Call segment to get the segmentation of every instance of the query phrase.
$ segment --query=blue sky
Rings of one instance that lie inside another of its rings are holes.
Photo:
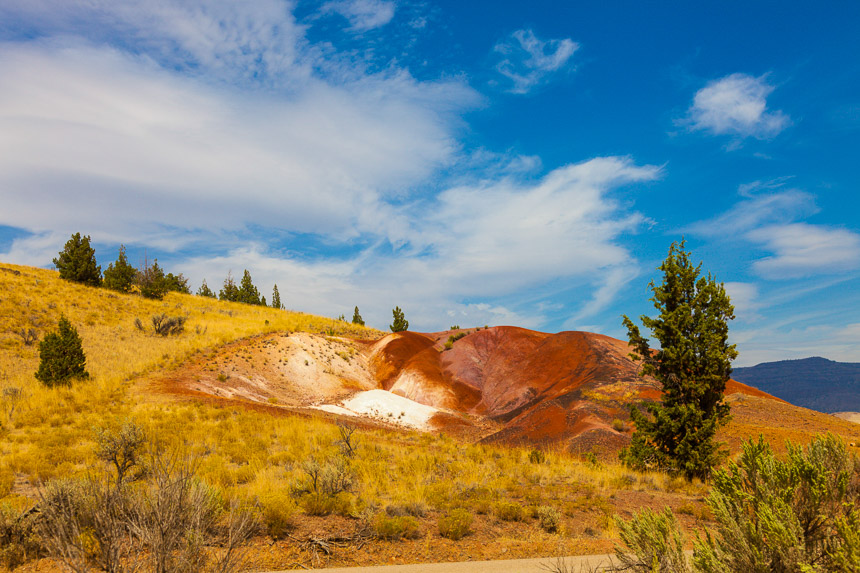
[[[650,313],[647,285],[672,241],[685,236],[695,258],[725,283],[737,307],[731,335],[741,351],[737,365],[814,355],[860,362],[860,58],[860,3],[721,2],[701,3],[416,2],[381,0],[210,2],[191,0],[2,0],[0,9],[0,260],[46,267],[71,233],[91,234],[102,267],[113,261],[122,242],[136,262],[145,252],[171,270],[218,288],[227,273],[248,269],[264,294],[276,282],[287,307],[330,316],[349,315],[356,304],[369,324],[385,329],[394,305],[402,306],[413,330],[440,330],[452,325],[511,324],[548,331],[583,329],[623,337],[620,315]]]

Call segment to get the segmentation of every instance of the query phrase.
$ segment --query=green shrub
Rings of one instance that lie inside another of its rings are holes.
[[[59,384],[69,384],[72,379],[87,379],[90,375],[86,370],[86,358],[83,351],[81,339],[77,331],[65,317],[61,316],[58,326],[58,331],[47,334],[39,344],[40,362],[39,368],[35,375],[36,379],[50,387]]]
[[[539,506],[536,512],[536,515],[539,521],[540,527],[545,531],[550,533],[557,532],[560,524],[561,514],[556,508],[549,506]]]
[[[381,539],[392,540],[398,540],[402,538],[413,539],[418,538],[420,534],[419,529],[419,521],[414,517],[405,515],[403,516],[392,516],[385,513],[378,513],[373,520],[373,526],[375,534]]]
[[[716,534],[696,543],[694,559],[698,569],[705,572],[746,570],[791,571],[860,571],[860,545],[856,525],[860,523],[857,507],[860,502],[860,462],[848,453],[844,442],[831,434],[814,438],[806,449],[788,444],[788,458],[779,461],[763,438],[745,443],[739,461],[713,473],[713,490],[707,502],[717,523]]]
[[[522,506],[516,502],[502,501],[495,506],[495,515],[500,519],[504,521],[522,521],[525,517],[525,512]]]
[[[162,300],[167,291],[167,287],[166,278],[162,269],[157,263],[157,259],[153,259],[152,264],[146,258],[138,271],[136,279],[141,295],[146,298]]]
[[[617,570],[627,570],[647,572],[676,573],[686,573],[690,570],[683,550],[684,538],[677,521],[671,510],[667,507],[660,514],[648,508],[634,515],[630,522],[616,517],[616,521],[624,547],[616,545],[615,554],[620,563]]]
[[[470,528],[473,521],[473,516],[468,510],[461,508],[455,508],[439,519],[438,527],[440,535],[456,541],[467,535],[471,532]]]
[[[408,330],[409,322],[405,318],[404,312],[403,312],[398,305],[393,311],[393,322],[389,327],[392,332],[400,332]]]
[[[627,423],[619,418],[615,418],[612,422],[612,427],[615,431],[620,432],[625,432],[629,429]]]
[[[125,246],[121,245],[116,263],[111,263],[104,272],[104,286],[109,289],[125,293],[130,292],[134,283],[137,271],[127,260]]]
[[[54,266],[59,270],[60,278],[92,286],[100,286],[102,280],[101,275],[101,267],[96,264],[95,251],[90,245],[90,236],[83,236],[79,233],[75,233],[66,243],[63,251],[59,252],[59,256],[53,259]]]

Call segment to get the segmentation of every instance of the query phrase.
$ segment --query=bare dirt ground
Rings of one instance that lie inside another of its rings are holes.
[[[831,414],[842,419],[847,420],[854,423],[860,424],[860,412],[839,412]]]

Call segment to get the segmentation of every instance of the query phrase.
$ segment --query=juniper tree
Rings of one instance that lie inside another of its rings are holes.
[[[82,236],[79,232],[72,235],[65,245],[64,250],[60,252],[58,257],[53,259],[53,263],[59,271],[60,278],[92,286],[101,286],[101,267],[96,264],[95,251],[90,245],[90,235]]]
[[[175,275],[172,273],[168,273],[165,277],[165,288],[167,292],[176,292],[184,294],[190,294],[190,288],[188,285],[188,279],[181,273]]]
[[[223,301],[237,302],[239,299],[239,290],[236,285],[231,271],[228,271],[228,274],[224,281],[223,286],[219,293],[219,299]]]
[[[390,330],[393,332],[407,331],[409,324],[405,318],[404,313],[398,305],[393,311],[393,322],[390,326]]]
[[[249,271],[245,269],[239,288],[238,301],[246,304],[257,305],[261,304],[260,294],[257,288],[253,283]]]
[[[284,309],[281,302],[278,288],[276,283],[274,284],[272,297],[271,307],[278,309]]]
[[[363,326],[365,325],[365,323],[361,316],[359,312],[359,308],[355,305],[354,314],[352,320],[352,324],[357,324]]]
[[[642,324],[651,331],[659,343],[661,349],[652,352],[648,339],[642,336],[638,327],[627,316],[623,317],[633,351],[631,357],[642,362],[641,374],[653,376],[663,386],[661,402],[645,405],[650,417],[632,406],[631,415],[637,428],[629,448],[622,451],[622,458],[630,467],[642,468],[653,465],[682,474],[689,479],[707,476],[724,455],[715,441],[716,430],[728,421],[729,409],[722,396],[731,373],[730,363],[738,355],[735,346],[728,344],[728,321],[734,318],[734,310],[722,283],[718,283],[712,275],[700,276],[701,264],[693,266],[683,241],[671,245],[667,259],[657,268],[663,272],[663,283],[657,286],[653,281],[648,285],[653,293],[651,300],[659,314],[656,318],[641,316]]]
[[[215,293],[209,288],[207,284],[205,279],[204,279],[201,286],[198,290],[196,294],[199,296],[214,298],[216,297]]]
[[[103,284],[106,288],[120,292],[126,293],[130,292],[134,284],[137,270],[128,262],[124,245],[120,245],[119,252],[116,262],[109,264],[108,268],[104,271],[104,277]]]
[[[48,386],[54,386],[58,384],[68,384],[75,378],[83,379],[88,378],[89,374],[86,370],[86,358],[82,346],[82,341],[77,331],[65,317],[61,316],[58,325],[58,331],[47,334],[39,344],[40,364],[38,370],[35,374],[36,379]]]
[[[142,297],[161,300],[167,292],[167,282],[163,270],[157,263],[157,258],[150,263],[146,257],[137,273],[137,281]]]

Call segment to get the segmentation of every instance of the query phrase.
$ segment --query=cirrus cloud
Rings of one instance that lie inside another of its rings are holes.
[[[531,29],[522,29],[513,32],[509,38],[497,44],[493,50],[503,57],[496,65],[496,70],[512,82],[511,93],[526,94],[539,84],[550,74],[558,71],[567,65],[570,59],[579,48],[579,44],[568,38],[562,39],[539,40]]]

